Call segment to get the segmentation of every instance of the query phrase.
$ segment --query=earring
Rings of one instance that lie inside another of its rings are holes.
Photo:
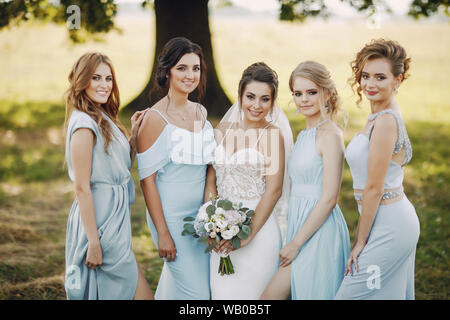
[[[300,108],[296,108],[296,112],[295,112],[297,116],[300,112]]]
[[[270,121],[268,122],[272,122],[273,120],[273,108],[272,108],[269,113],[270,115]]]
[[[395,94],[399,93],[398,92],[398,88],[399,87],[395,86],[394,91]]]

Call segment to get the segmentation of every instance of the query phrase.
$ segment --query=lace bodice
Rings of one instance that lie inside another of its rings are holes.
[[[265,173],[264,156],[258,150],[251,148],[247,148],[239,150],[233,154],[230,158],[227,158],[223,145],[219,145],[216,149],[215,157],[215,161],[213,166],[216,171],[217,182],[216,183],[219,196],[226,198],[236,203],[250,201],[259,200],[265,191]]]

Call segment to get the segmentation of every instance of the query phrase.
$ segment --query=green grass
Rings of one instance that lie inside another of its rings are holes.
[[[129,101],[143,88],[148,76],[153,53],[153,21],[123,21],[124,34],[110,33],[103,43],[90,43],[75,47],[69,45],[63,26],[32,24],[0,31],[0,228],[0,299],[65,299],[63,284],[65,231],[67,216],[74,197],[73,188],[64,165],[64,142],[63,135],[64,105],[63,94],[67,87],[67,75],[72,64],[83,52],[94,49],[106,52],[114,61],[123,103]],[[345,80],[350,76],[349,62],[358,49],[372,38],[382,36],[398,40],[413,58],[411,76],[400,88],[397,100],[401,107],[413,147],[413,159],[405,170],[405,192],[415,207],[421,224],[421,232],[417,248],[415,278],[417,299],[450,299],[449,216],[450,201],[447,187],[450,180],[450,125],[450,94],[448,90],[450,61],[448,55],[450,44],[448,24],[422,23],[388,24],[377,30],[367,29],[364,24],[355,22],[332,25],[314,21],[304,25],[268,21],[212,19],[211,25],[216,66],[223,86],[231,99],[235,99],[238,81],[244,68],[254,61],[265,61],[278,72],[280,81],[279,103],[287,112],[295,138],[304,126],[303,118],[295,115],[294,108],[287,84],[290,72],[301,60],[312,59],[324,63],[331,71],[343,100],[343,108],[350,116],[345,132],[346,145],[363,124],[369,111],[366,103],[359,109],[354,106],[355,98]],[[145,221],[145,205],[141,190],[136,182],[136,202],[131,207],[131,214],[134,252],[152,289],[156,288],[162,266]],[[339,203],[345,216],[352,240],[359,215],[353,197],[351,175],[345,164]],[[137,182],[138,178],[135,162],[131,173]],[[123,123],[129,127],[129,119],[121,115]]]

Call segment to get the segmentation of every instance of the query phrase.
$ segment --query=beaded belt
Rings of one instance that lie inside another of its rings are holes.
[[[403,189],[403,187],[398,187],[400,188],[385,190],[385,191],[382,196],[380,202],[380,204],[389,204],[395,202],[396,202],[402,199],[404,194]],[[355,199],[359,205],[362,205],[363,194],[363,190],[354,189],[354,195]]]

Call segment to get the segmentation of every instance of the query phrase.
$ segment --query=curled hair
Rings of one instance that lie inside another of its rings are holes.
[[[362,99],[360,82],[363,69],[367,61],[378,58],[385,58],[390,62],[392,74],[396,77],[403,75],[401,82],[409,77],[408,71],[410,67],[411,58],[407,56],[405,49],[396,41],[388,40],[382,39],[374,39],[363,47],[356,55],[356,58],[350,64],[352,71],[352,77],[349,78],[348,81],[352,88],[353,92],[355,92],[355,87],[359,98],[356,105],[360,106]]]
[[[70,85],[66,92],[66,104],[65,127],[65,132],[67,132],[67,126],[72,110],[76,109],[89,115],[97,124],[100,129],[101,133],[105,140],[105,144],[104,148],[106,153],[113,136],[113,129],[107,119],[103,117],[101,111],[105,112],[109,118],[113,121],[126,136],[127,132],[120,122],[117,116],[119,111],[120,101],[120,97],[113,66],[110,59],[104,54],[97,52],[90,52],[82,55],[74,64],[68,77]],[[94,101],[87,95],[85,90],[89,87],[93,75],[98,67],[102,63],[107,64],[111,70],[113,86],[109,97],[106,103],[100,105]]]
[[[258,62],[252,64],[244,70],[238,86],[238,93],[239,101],[242,101],[242,97],[244,93],[246,87],[250,82],[255,81],[266,83],[270,87],[271,93],[272,102],[274,102],[277,96],[278,92],[278,86],[279,82],[277,73],[266,64],[263,62]]]
[[[178,62],[185,54],[194,53],[200,57],[200,79],[199,84],[196,89],[198,93],[197,98],[198,102],[201,102],[205,94],[206,85],[207,69],[202,49],[198,44],[194,43],[188,39],[183,37],[175,37],[168,41],[165,45],[158,58],[158,63],[155,74],[155,79],[153,87],[150,93],[157,92],[161,92],[165,95],[169,91],[170,75],[170,69],[175,66]]]
[[[321,98],[324,104],[320,106],[321,112],[328,115],[332,120],[340,109],[340,99],[334,82],[331,78],[330,73],[324,65],[314,61],[304,61],[297,66],[292,72],[289,79],[289,86],[291,91],[293,92],[293,85],[296,78],[300,77],[305,78],[315,83],[319,88]],[[328,100],[324,98],[328,96]]]

